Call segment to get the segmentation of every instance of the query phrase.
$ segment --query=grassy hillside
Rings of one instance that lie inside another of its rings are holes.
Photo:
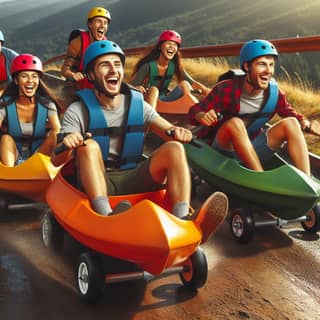
[[[100,1],[99,5],[104,6],[110,10],[112,19],[108,34],[109,38],[117,42],[124,48],[146,45],[155,42],[161,30],[169,28],[175,29],[183,35],[183,47],[226,43],[244,41],[254,38],[271,39],[318,34],[318,13],[320,9],[320,0],[304,2],[296,0],[285,1],[271,0],[267,1],[261,0],[252,1],[246,0],[231,1],[225,0],[174,0],[111,0]],[[21,13],[21,5],[16,13],[5,14],[4,8],[0,9],[1,23],[0,27],[8,32],[8,45],[20,52],[36,52],[44,60],[65,51],[69,32],[75,28],[86,28],[85,18],[88,11],[95,3],[87,0],[77,1],[42,3],[38,10],[33,10],[37,0],[31,0],[23,7],[25,12]],[[320,60],[320,53],[310,53],[297,55],[284,55],[281,59],[282,67],[299,81],[303,79],[312,86],[320,86],[320,67],[313,62]]]
[[[87,0],[71,0],[67,1],[59,0],[51,0],[49,3],[45,1],[39,0],[28,0],[22,5],[22,0],[12,0],[0,4],[0,29],[4,29],[4,31],[10,35],[16,30],[20,30],[22,33],[24,27],[30,24],[37,23],[41,20],[44,22],[46,18],[55,14],[59,12],[60,13],[71,8],[76,5]]]
[[[317,33],[318,27],[318,14],[320,7],[320,1],[301,2],[297,0],[285,1],[271,0],[267,1],[261,0],[252,1],[246,0],[231,1],[223,0],[177,0],[173,1],[165,0],[116,0],[112,1],[100,1],[99,5],[104,6],[110,10],[112,17],[112,21],[109,33],[109,37],[118,42],[123,47],[130,47],[153,43],[162,29],[173,28],[180,32],[183,36],[184,46],[191,46],[243,41],[256,37],[271,38],[279,38],[300,35],[311,35]],[[83,1],[77,4],[71,1],[69,9],[63,8],[58,12],[61,1],[54,11],[51,4],[47,4],[47,13],[52,10],[52,15],[41,19],[45,7],[43,5],[40,11],[34,11],[37,15],[32,22],[16,30],[12,36],[11,43],[21,48],[28,39],[27,35],[31,35],[36,38],[38,42],[45,44],[49,37],[56,37],[56,54],[64,50],[67,37],[70,30],[77,27],[85,27],[85,18],[88,11],[93,5],[92,1]],[[8,20],[18,22],[29,14],[27,4],[23,16],[13,16]],[[48,52],[44,44],[40,52],[44,54]],[[6,25],[10,21],[1,19],[1,25]],[[12,29],[8,24],[8,30]]]

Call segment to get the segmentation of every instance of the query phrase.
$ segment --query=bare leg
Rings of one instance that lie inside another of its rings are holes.
[[[93,139],[88,139],[85,146],[79,147],[77,150],[76,157],[77,163],[80,173],[80,179],[83,187],[90,200],[94,199],[99,196],[107,196],[107,190],[105,178],[104,174],[105,170],[103,161],[99,145]]]
[[[10,135],[6,134],[1,137],[0,150],[0,155],[1,161],[4,165],[13,167],[18,157],[18,153],[15,141],[14,140]]]
[[[177,203],[185,201],[189,203],[191,191],[191,182],[190,173],[183,145],[177,142],[171,141],[162,145],[153,153],[150,164],[150,172],[153,179],[158,183],[167,183],[167,189],[170,201],[173,206]]]
[[[241,161],[250,169],[258,171],[263,171],[263,168],[258,156],[255,151],[247,133],[247,131],[243,121],[236,117],[234,117],[224,123],[218,131],[216,138],[219,145],[223,148],[227,150],[234,150],[238,156]]]
[[[156,108],[158,99],[159,97],[159,92],[158,88],[154,87],[152,87],[148,89],[147,93],[145,93],[144,97],[145,101],[149,103],[153,108]]]
[[[276,149],[280,148],[283,143],[287,142],[288,149],[289,155],[291,159],[297,168],[310,175],[310,165],[307,145],[302,131],[299,123],[296,118],[289,117],[279,121],[269,129],[267,134],[268,138],[268,144],[271,149]]]

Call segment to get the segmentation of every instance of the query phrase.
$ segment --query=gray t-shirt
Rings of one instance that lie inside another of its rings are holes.
[[[69,106],[66,111],[62,120],[61,133],[66,133],[79,132],[84,135],[88,130],[88,112],[85,106],[82,101],[76,101]],[[102,107],[103,113],[108,124],[108,127],[116,127],[125,126],[125,123],[129,106],[129,96],[127,95],[121,94],[121,100],[119,106],[111,109]],[[159,115],[149,104],[144,101],[143,105],[144,121],[145,131],[146,133],[150,125]],[[121,149],[123,142],[122,136],[118,137],[111,137],[110,140],[109,159],[114,159],[120,155]]]
[[[22,134],[26,136],[30,136],[33,134],[34,124],[33,122],[27,122],[29,123],[24,122],[20,122],[20,126],[21,128]],[[54,104],[51,100],[48,105],[48,118],[57,113],[57,109],[55,104]],[[5,119],[6,115],[6,108],[0,108],[0,121],[2,121]]]
[[[264,101],[264,93],[262,90],[258,95],[252,96],[249,95],[244,92],[242,94],[240,100],[240,108],[239,113],[242,114],[246,114],[255,113],[259,111],[263,105]]]

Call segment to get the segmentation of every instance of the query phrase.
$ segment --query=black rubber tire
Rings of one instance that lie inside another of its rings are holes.
[[[317,233],[320,229],[320,206],[318,203],[314,208],[307,213],[307,221],[304,221],[301,223],[304,230],[310,233]]]
[[[77,286],[79,295],[82,302],[90,304],[97,302],[99,298],[101,298],[105,285],[101,262],[97,254],[87,252],[80,255],[77,272]]]
[[[254,218],[250,209],[246,208],[236,208],[231,212],[230,217],[230,229],[233,236],[239,243],[248,243],[253,237],[255,229],[255,225]]]
[[[186,288],[192,291],[196,291],[197,289],[202,287],[206,283],[208,275],[208,266],[206,256],[204,252],[199,248],[188,258],[184,265],[184,271],[180,272],[180,278],[182,282]]]
[[[51,211],[51,209],[47,208],[44,210],[44,214],[42,219],[41,228],[41,233],[42,241],[45,247],[56,252],[60,252],[63,248],[64,240],[64,231],[54,217]]]

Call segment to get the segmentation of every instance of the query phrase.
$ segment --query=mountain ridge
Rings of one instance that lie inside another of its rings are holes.
[[[297,0],[285,1],[271,0],[267,1],[261,0],[252,1],[246,0],[231,1],[225,0],[196,0],[177,0],[173,1],[165,0],[115,0],[113,1],[102,1],[98,4],[105,7],[111,12],[112,19],[108,33],[108,38],[114,40],[123,48],[149,45],[155,43],[162,29],[174,29],[181,33],[184,47],[221,44],[246,41],[254,38],[275,39],[299,36],[307,36],[317,34],[318,24],[318,13],[320,9],[320,0],[304,3]],[[32,11],[26,10],[24,14],[29,22],[21,26],[23,19],[13,28],[6,27],[6,21],[19,20],[19,14],[1,20],[0,29],[4,28],[8,41],[8,46],[20,52],[36,52],[43,60],[65,52],[69,34],[73,28],[86,28],[86,14],[93,5],[97,5],[85,0],[80,1],[70,0],[68,4],[59,2],[55,8],[55,13],[41,18],[41,13],[50,8],[50,4],[46,5],[42,3],[38,17],[32,19]],[[311,81],[320,84],[320,70],[314,67],[312,61],[319,60],[318,53],[285,56],[281,61],[289,61],[284,67],[291,73],[293,64],[298,67],[306,74],[306,78],[311,77]],[[38,0],[32,0],[33,5]]]

